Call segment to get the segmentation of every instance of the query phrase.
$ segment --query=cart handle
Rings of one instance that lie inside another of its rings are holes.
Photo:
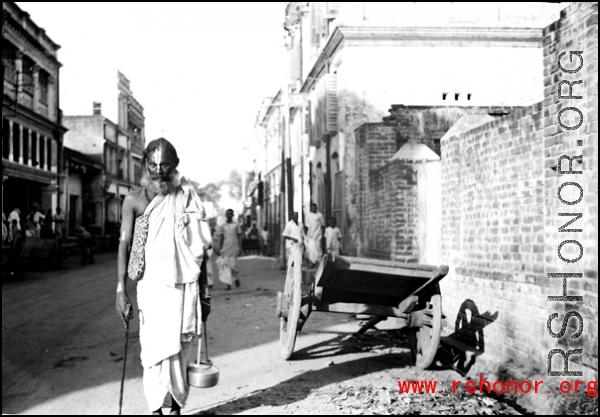
[[[426,288],[431,285],[434,285],[447,275],[449,271],[449,267],[446,265],[442,265],[437,268],[434,275],[425,283],[406,298],[412,296],[417,295]]]

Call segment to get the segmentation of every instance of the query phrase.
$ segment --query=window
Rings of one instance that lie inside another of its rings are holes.
[[[23,79],[22,91],[23,91],[31,95],[33,95],[34,88],[33,81],[34,62],[30,58],[23,54],[22,63],[22,81]]]
[[[39,161],[40,163],[39,168],[43,170],[45,166],[46,152],[44,137],[42,135],[40,138],[40,144],[39,148],[40,150]]]
[[[40,70],[39,75],[39,82],[40,100],[42,103],[47,104],[48,102],[48,84],[49,76],[47,72],[43,70]]]
[[[31,141],[31,145],[32,153],[31,151],[32,161],[32,166],[36,167],[39,166],[38,153],[38,137],[36,132],[32,132]]]
[[[127,161],[125,157],[125,153],[123,149],[119,149],[118,154],[118,162],[117,160],[118,166],[118,178],[121,179],[125,179],[126,168],[127,166]]]
[[[22,129],[23,141],[23,164],[25,165],[29,165],[29,149],[30,151],[29,144],[29,129],[25,128]]]
[[[52,153],[53,151],[52,141],[49,137],[46,143],[47,145],[47,163],[46,168],[47,170],[51,170],[52,167],[53,157]]]
[[[4,68],[4,79],[12,83],[15,83],[16,67],[15,61],[16,57],[16,51],[13,45],[3,39],[3,44],[2,57]]]
[[[11,137],[10,124],[8,120],[7,119],[3,119],[3,133],[2,150],[2,154],[3,158],[8,160],[10,156],[10,143]]]

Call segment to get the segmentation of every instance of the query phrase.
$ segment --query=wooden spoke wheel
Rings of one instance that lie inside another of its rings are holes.
[[[425,309],[419,311],[420,317],[420,326],[409,329],[408,335],[411,353],[415,366],[424,370],[431,365],[433,361],[440,343],[442,315],[441,306],[441,294],[434,294],[426,305]]]
[[[301,291],[302,271],[302,256],[300,250],[295,247],[291,254],[292,258],[288,264],[287,272],[284,291],[282,298],[283,310],[285,313],[280,319],[280,349],[281,355],[284,360],[288,360],[292,355],[295,343],[300,313],[302,295]]]

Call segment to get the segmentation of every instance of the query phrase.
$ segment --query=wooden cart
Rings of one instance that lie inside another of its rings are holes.
[[[297,332],[302,328],[312,311],[331,312],[374,315],[373,317],[358,333],[364,332],[380,321],[390,317],[402,318],[400,328],[406,328],[415,365],[420,368],[427,368],[433,362],[440,340],[442,317],[439,281],[447,275],[449,267],[444,265],[439,267],[417,264],[410,264],[370,259],[337,256],[335,260],[325,255],[316,273],[302,269],[302,256],[300,250],[293,250],[288,267],[284,291],[277,294],[277,316],[280,320],[280,345],[282,357],[286,360],[292,356]]]

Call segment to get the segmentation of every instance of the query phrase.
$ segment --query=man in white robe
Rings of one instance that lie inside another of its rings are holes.
[[[307,238],[307,247],[306,252],[309,263],[313,266],[320,262],[323,255],[322,248],[322,243],[323,231],[325,224],[324,216],[317,209],[317,205],[312,202],[310,212],[306,214]]]
[[[217,263],[219,270],[219,279],[227,285],[226,290],[231,290],[233,283],[237,287],[241,286],[239,278],[239,272],[237,268],[237,259],[242,247],[241,242],[243,234],[240,223],[233,219],[234,215],[233,208],[226,210],[226,222],[221,225],[217,226],[217,239],[215,243],[215,251],[218,256]]]
[[[303,249],[305,236],[303,230],[302,226],[299,222],[298,212],[291,212],[291,217],[289,221],[286,225],[282,234],[285,239],[286,254],[287,262],[289,263],[291,259],[291,254],[292,250],[295,245],[299,245],[301,253]]]
[[[179,414],[189,395],[189,387],[186,370],[190,357],[192,337],[200,334],[201,322],[206,320],[210,311],[210,296],[206,279],[206,270],[203,263],[206,250],[211,246],[210,232],[201,201],[191,185],[176,172],[179,161],[175,147],[166,140],[161,138],[149,143],[143,155],[144,174],[140,189],[135,190],[126,197],[123,204],[123,216],[119,252],[116,308],[125,326],[128,326],[127,305],[131,306],[126,289],[127,268],[137,219],[144,215],[149,215],[146,243],[144,247],[145,268],[137,286],[138,313],[140,322],[141,361],[144,369],[143,386],[150,411],[154,414],[162,414],[162,405],[168,393],[171,397],[171,414]]]

